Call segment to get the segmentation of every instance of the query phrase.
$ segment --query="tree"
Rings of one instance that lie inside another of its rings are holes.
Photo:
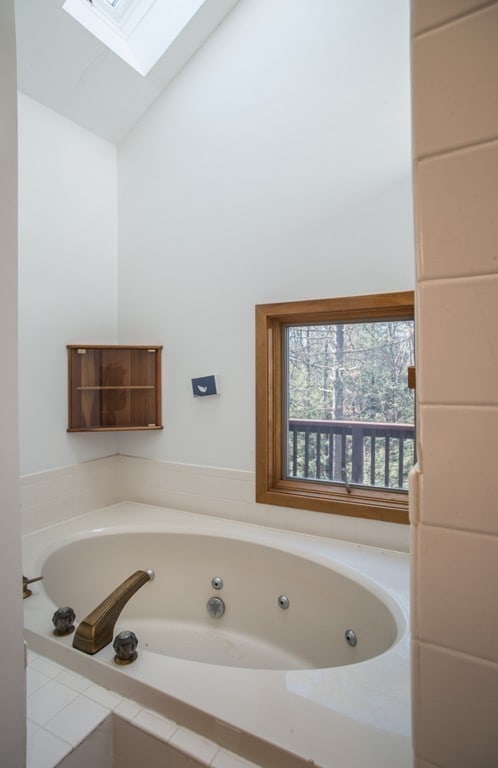
[[[343,419],[351,421],[404,422],[413,424],[413,397],[406,384],[407,367],[413,364],[414,352],[413,321],[393,321],[389,322],[356,323],[315,326],[292,326],[288,328],[288,414],[290,418],[325,419]]]
[[[288,378],[287,387],[288,419],[298,419],[357,422],[371,422],[379,424],[413,424],[414,416],[413,394],[407,387],[407,367],[414,362],[414,321],[401,321],[295,326],[289,326],[287,334],[288,358]],[[351,461],[351,440],[346,445],[347,456],[343,452],[344,441],[340,434],[334,436],[333,446],[322,448],[319,437],[313,445],[306,439],[306,463],[326,464],[328,450],[334,454],[332,480],[341,480],[345,463]],[[406,465],[405,476],[413,461],[413,445],[403,460]],[[397,443],[393,442],[388,448],[392,455],[392,467],[396,466]],[[380,442],[375,445],[375,452],[379,454],[379,464],[383,448]],[[365,459],[374,444],[364,443]],[[396,470],[392,469],[393,485],[398,483]],[[379,482],[383,482],[379,469]]]

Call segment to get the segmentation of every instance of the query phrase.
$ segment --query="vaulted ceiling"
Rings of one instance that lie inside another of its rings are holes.
[[[64,0],[16,0],[16,24],[19,90],[85,128],[114,143],[119,143],[235,4],[238,0],[205,0],[201,8],[146,77],[142,77],[72,18],[62,7]]]

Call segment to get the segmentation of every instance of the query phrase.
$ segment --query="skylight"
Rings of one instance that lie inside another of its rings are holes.
[[[62,7],[90,32],[144,77],[206,2],[206,0],[67,0]]]

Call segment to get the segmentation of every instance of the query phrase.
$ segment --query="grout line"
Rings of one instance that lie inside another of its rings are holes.
[[[417,640],[419,646],[423,646],[429,649],[440,651],[447,653],[450,655],[462,660],[470,660],[481,664],[484,666],[489,667],[493,670],[498,670],[498,662],[489,659],[485,659],[476,655],[434,642],[423,640]]]
[[[421,520],[418,523],[420,529],[425,528],[435,529],[444,532],[448,532],[454,534],[461,534],[467,536],[469,535],[479,537],[484,537],[488,539],[498,539],[498,533],[487,532],[465,527],[459,528],[439,524],[435,524]]]
[[[484,409],[494,409],[498,407],[497,402],[466,402],[462,403],[461,401],[449,402],[441,402],[421,399],[419,402],[419,407],[422,408],[428,406],[440,408],[440,407],[453,408],[457,408],[461,409],[465,408]]]
[[[464,144],[442,150],[431,152],[414,157],[415,166],[422,162],[445,157],[464,153],[471,150],[493,145],[498,143],[498,136],[494,136],[490,138],[472,142],[473,143]]]
[[[488,410],[498,409],[498,404],[494,403],[490,405],[474,404],[450,403],[443,403],[421,402],[420,404],[422,408],[441,409],[453,409],[458,408],[459,411],[472,410],[480,409],[484,408]]]
[[[459,275],[438,276],[430,277],[426,277],[418,280],[418,287],[426,283],[430,283],[439,282],[443,283],[453,282],[457,280],[465,280],[474,279],[476,280],[489,278],[498,276],[498,267],[496,271],[481,273],[477,275],[471,273]]]
[[[436,23],[432,26],[424,28],[413,34],[413,39],[417,39],[428,35],[434,32],[445,28],[459,22],[464,19],[478,14],[483,11],[497,4],[496,0],[488,0],[488,2],[483,2],[481,5],[455,16]]]
[[[486,281],[494,278],[498,278],[498,271],[493,273],[477,274],[442,277],[424,278],[419,281],[418,289],[426,283],[432,284],[437,283],[452,284],[456,281],[461,282],[465,281],[474,283]]]

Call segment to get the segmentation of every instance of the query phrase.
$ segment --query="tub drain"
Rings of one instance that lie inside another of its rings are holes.
[[[208,600],[207,605],[207,609],[210,616],[214,618],[219,618],[224,614],[225,610],[225,605],[222,599],[217,597],[213,597]]]

